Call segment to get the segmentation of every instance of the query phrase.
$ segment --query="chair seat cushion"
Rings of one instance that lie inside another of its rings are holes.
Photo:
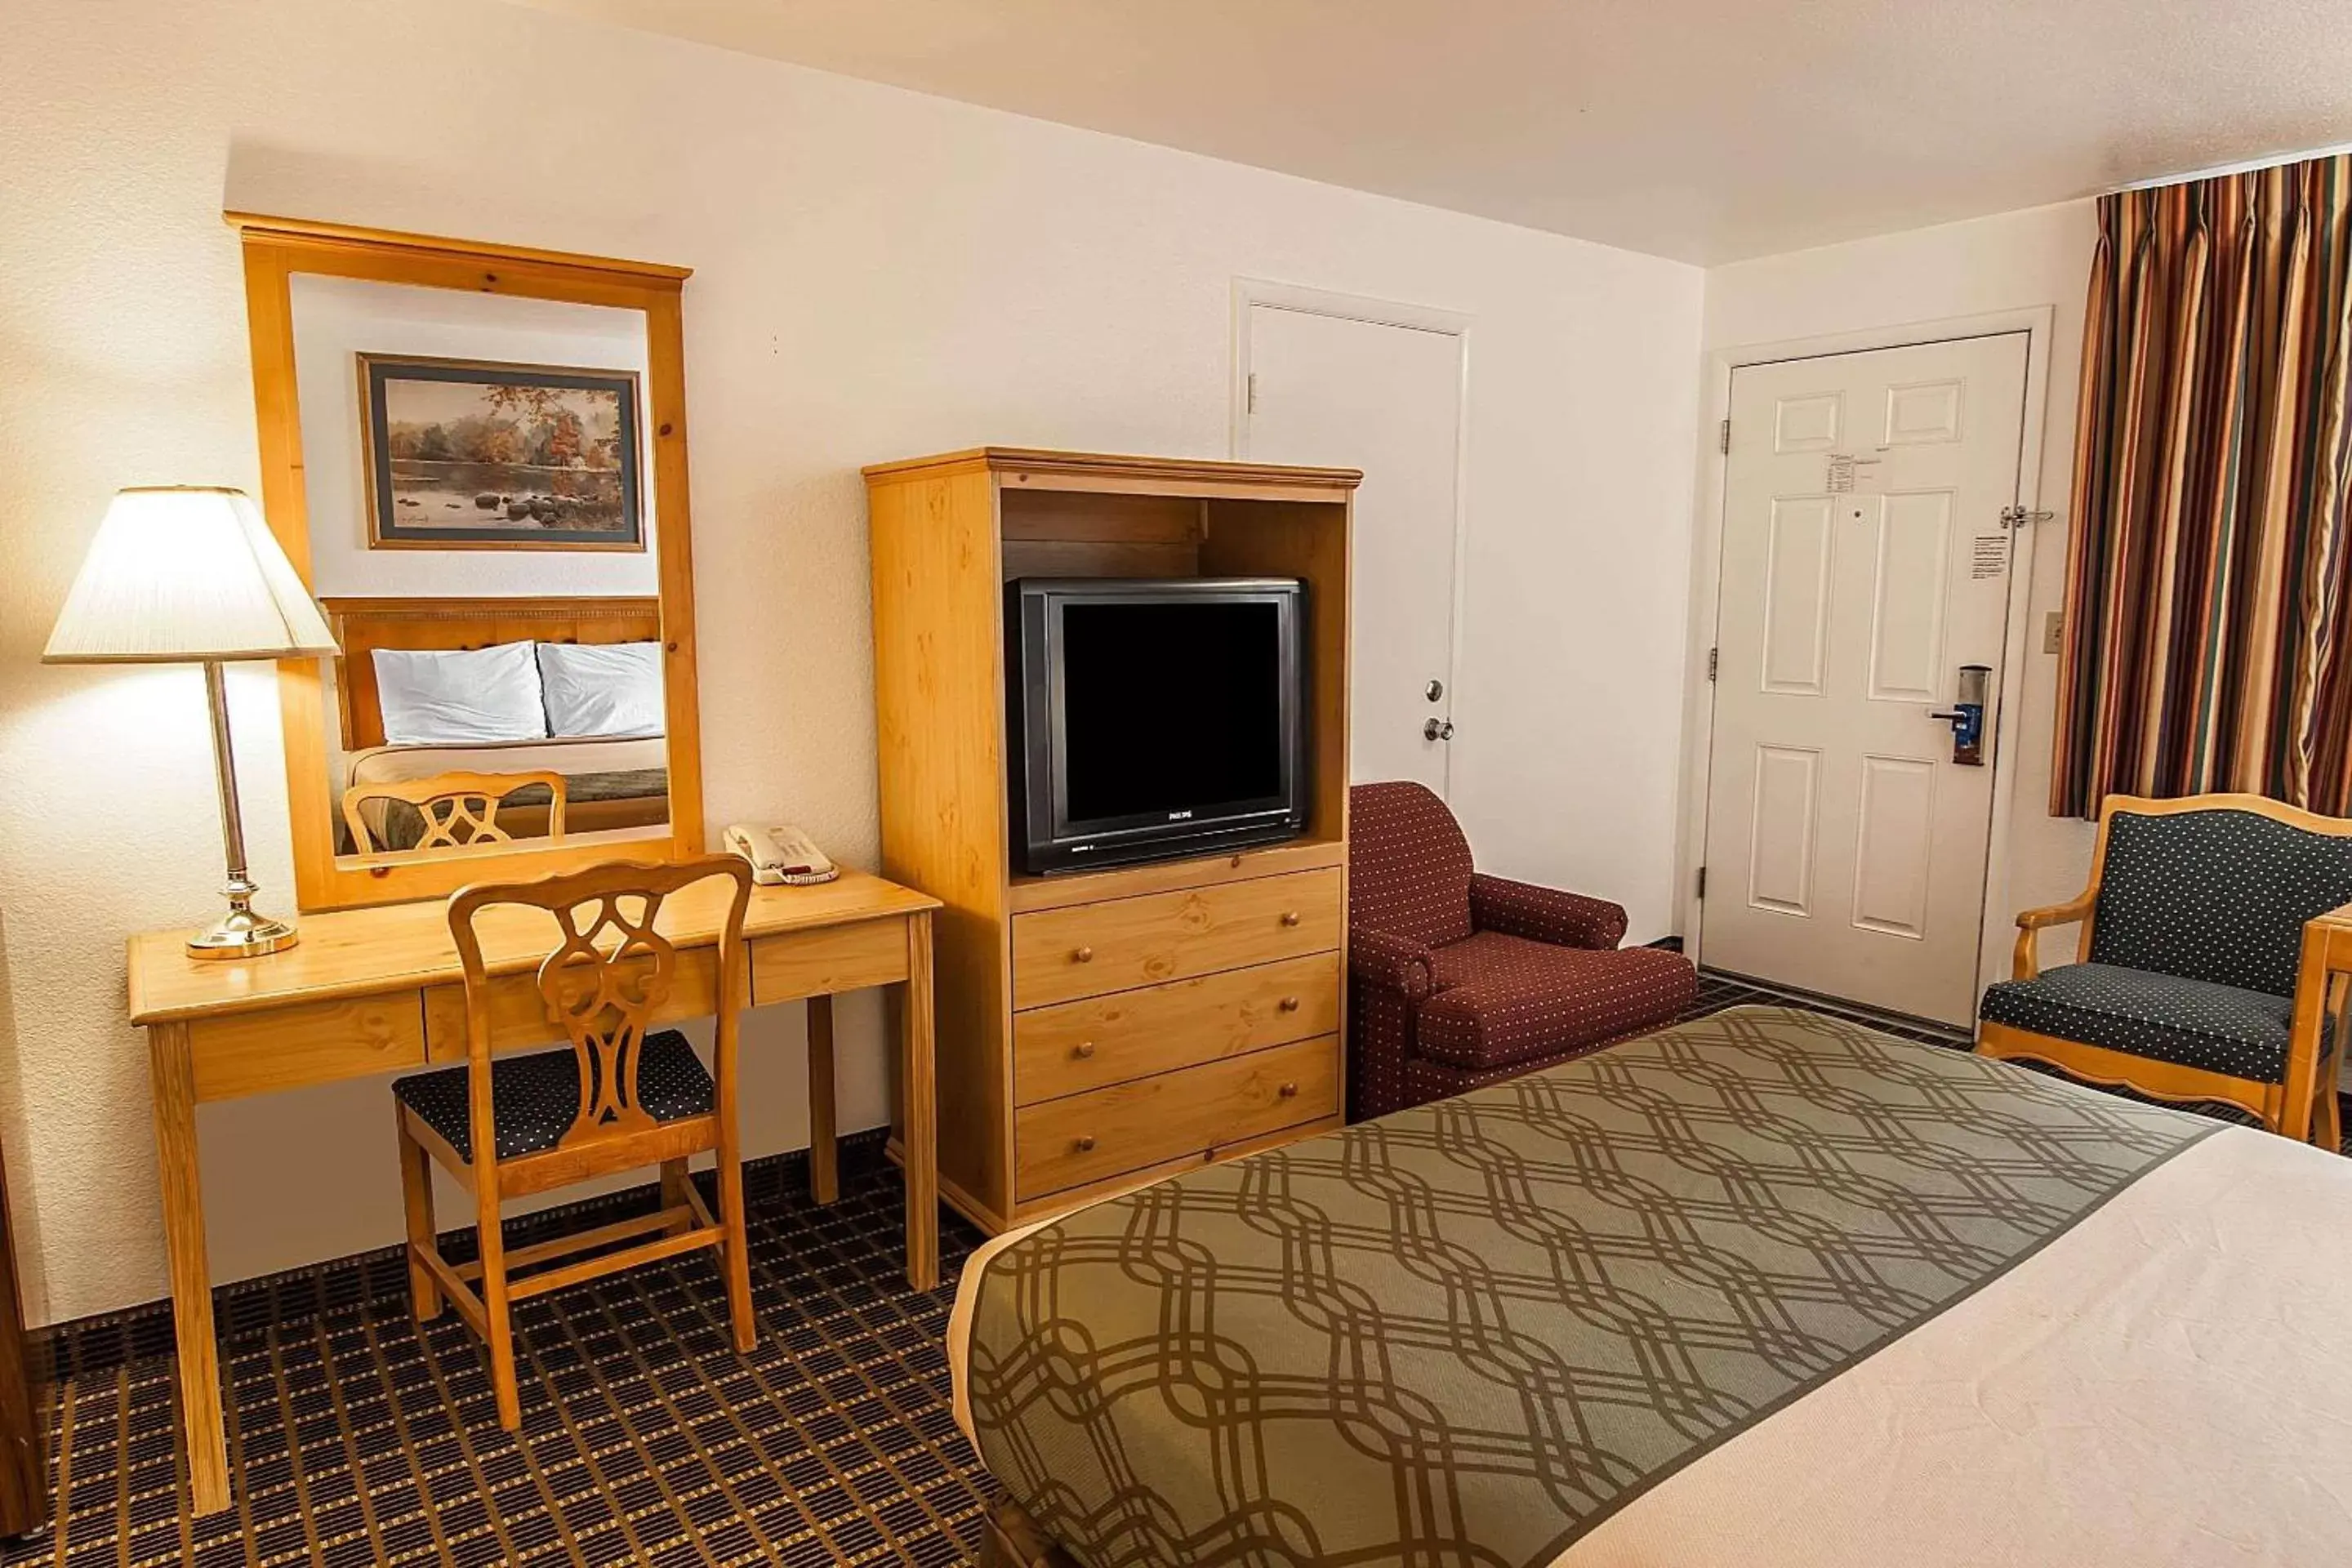
[[[502,1161],[554,1148],[577,1118],[581,1105],[577,1057],[570,1047],[495,1058],[492,1087],[497,1157]],[[716,1104],[715,1083],[684,1036],[673,1030],[648,1034],[642,1042],[638,1078],[639,1105],[657,1121],[667,1122],[710,1113]],[[398,1079],[393,1087],[395,1096],[471,1163],[468,1066],[463,1065]]]
[[[1461,1068],[1493,1068],[1554,1056],[1602,1043],[1673,1019],[1696,995],[1696,973],[1690,963],[1679,954],[1649,948],[1600,951],[1559,946],[1493,931],[1482,931],[1433,951],[1430,966],[1436,993],[1421,1006],[1415,1036],[1420,1053]]]
[[[1982,1020],[2142,1058],[2265,1083],[2283,1082],[2293,1007],[2291,998],[2211,982],[2090,962],[2050,969],[2032,981],[1998,983],[1988,988],[1979,1008]]]

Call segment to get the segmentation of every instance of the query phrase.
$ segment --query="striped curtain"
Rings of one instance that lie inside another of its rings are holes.
[[[2352,156],[2339,156],[2105,196],[2088,296],[2051,814],[2093,817],[2108,792],[2168,797],[2218,790],[2250,791],[2335,815],[2352,815],[2352,540],[2347,540],[2347,381],[2352,363]]]

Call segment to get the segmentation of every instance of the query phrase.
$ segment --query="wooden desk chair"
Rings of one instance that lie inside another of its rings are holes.
[[[370,800],[403,803],[414,807],[423,819],[423,837],[404,848],[420,850],[513,841],[514,834],[498,823],[501,808],[516,792],[537,785],[550,791],[544,837],[552,841],[563,838],[568,788],[563,775],[551,771],[535,770],[507,773],[449,772],[407,781],[389,781],[352,785],[344,792],[341,809],[354,851],[362,854],[392,849],[383,832],[371,832],[362,808]],[[525,813],[539,809],[534,804],[516,808]]]
[[[2340,998],[2326,997],[2305,1016],[2319,1021],[2298,1028],[2297,988],[2325,983],[2303,964],[2305,922],[2352,900],[2352,820],[2329,818],[2252,795],[2223,794],[2165,800],[2114,795],[2104,801],[2088,889],[2070,903],[2021,912],[2011,980],[1988,987],[1979,1005],[1979,1055],[2041,1061],[2089,1082],[2124,1087],[2159,1100],[2230,1103],[2260,1117],[2265,1128],[2302,1141],[2316,1135],[2332,1150],[2340,1139],[2335,1070],[2342,1026],[2331,1019]],[[2042,971],[2036,940],[2042,928],[2080,922],[2076,963]]]
[[[730,856],[664,866],[609,865],[525,883],[475,886],[452,896],[447,917],[463,967],[467,1024],[467,1064],[399,1079],[394,1086],[413,1307],[420,1322],[437,1317],[444,1296],[488,1342],[499,1420],[510,1431],[520,1425],[509,1314],[513,1301],[707,1246],[719,1250],[736,1347],[747,1352],[754,1342],[737,1121],[738,1024],[747,972],[742,931],[752,882],[748,864]],[[717,952],[715,1079],[680,1033],[646,1031],[676,978],[677,952],[654,927],[664,899],[714,876],[732,879],[734,891]],[[547,1018],[569,1036],[569,1047],[492,1058],[493,1019],[508,984],[488,974],[475,921],[482,910],[498,905],[529,906],[552,914],[562,938],[535,972]],[[656,1163],[661,1168],[663,1205],[659,1212],[508,1252],[500,1233],[500,1201]],[[428,1158],[444,1166],[475,1196],[480,1261],[453,1266],[437,1250]],[[688,1157],[706,1151],[717,1153],[719,1215],[714,1218],[686,1174]],[[656,1232],[654,1240],[514,1278],[511,1271]]]

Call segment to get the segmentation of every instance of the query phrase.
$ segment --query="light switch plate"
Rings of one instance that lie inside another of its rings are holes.
[[[2063,629],[2063,614],[2060,611],[2051,611],[2046,613],[2042,651],[2046,654],[2057,654],[2061,652]]]

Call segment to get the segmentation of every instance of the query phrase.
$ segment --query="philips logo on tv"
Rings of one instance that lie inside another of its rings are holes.
[[[1180,821],[1192,819],[1195,814],[1191,810],[1169,812],[1167,820],[1171,821]]]

